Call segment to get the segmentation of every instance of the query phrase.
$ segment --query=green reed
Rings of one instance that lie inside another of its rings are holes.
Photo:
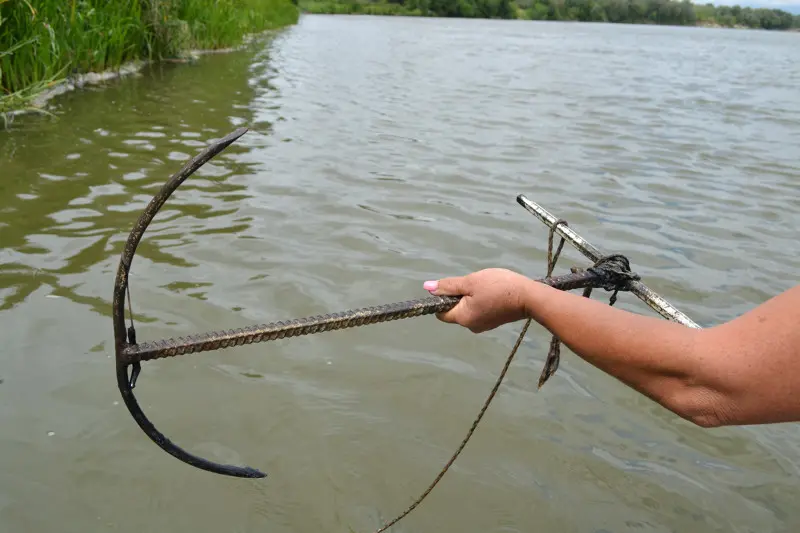
[[[299,11],[290,0],[0,0],[0,113],[23,106],[39,92],[63,80],[67,75],[112,69],[132,60],[155,60],[179,56],[190,48],[219,48],[238,45],[245,35],[296,23]]]
[[[245,0],[231,1],[209,0],[174,0],[173,3],[180,4],[180,8],[176,10],[178,18],[187,22],[193,48],[218,48],[230,46],[238,43],[244,34],[263,31],[292,24],[297,21],[298,11],[297,6],[287,0]]]

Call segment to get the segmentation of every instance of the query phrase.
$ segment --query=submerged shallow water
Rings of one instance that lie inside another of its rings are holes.
[[[241,53],[207,56],[194,65],[164,65],[101,89],[91,88],[57,98],[57,119],[25,118],[0,135],[0,320],[4,340],[0,360],[0,517],[6,531],[372,531],[404,509],[424,490],[457,447],[491,388],[519,330],[519,323],[478,336],[427,317],[143,364],[136,395],[156,426],[188,450],[222,462],[251,465],[269,472],[266,480],[229,479],[190,468],[164,453],[143,435],[122,405],[115,385],[110,300],[117,260],[135,218],[164,181],[204,145],[244,124],[251,131],[179,189],[145,235],[131,270],[132,301],[140,341],[304,316],[424,296],[422,281],[498,265],[540,277],[545,271],[546,229],[514,202],[520,193],[541,204],[603,250],[626,253],[647,284],[705,327],[733,317],[797,283],[800,170],[797,34],[613,25],[361,17],[304,16],[298,25]],[[796,531],[800,523],[800,434],[794,425],[703,430],[692,426],[566,352],[557,375],[538,393],[535,388],[550,338],[542,328],[532,328],[497,398],[462,455],[432,494],[392,531],[727,532]],[[616,305],[639,312],[653,313],[629,294]],[[586,261],[567,248],[559,268]]]

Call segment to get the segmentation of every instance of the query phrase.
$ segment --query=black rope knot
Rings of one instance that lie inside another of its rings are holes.
[[[641,279],[639,275],[631,271],[629,259],[621,254],[613,254],[607,256],[601,257],[593,266],[588,268],[587,270],[599,276],[603,282],[601,288],[607,291],[614,291],[614,297],[619,290],[628,291],[630,286],[630,282],[637,281]]]

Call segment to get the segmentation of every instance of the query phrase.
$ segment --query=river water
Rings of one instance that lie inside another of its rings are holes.
[[[10,532],[371,532],[404,509],[426,488],[460,443],[503,365],[521,324],[478,335],[428,317],[146,363],[135,391],[154,424],[182,447],[215,460],[263,469],[267,479],[243,480],[208,474],[177,461],[144,437],[122,404],[115,384],[110,306],[114,274],[124,241],[136,218],[160,185],[202,146],[244,124],[251,131],[179,189],[147,232],[131,269],[132,300],[140,341],[423,297],[422,281],[499,265],[539,277],[545,272],[546,228],[514,202],[519,193],[541,204],[603,250],[625,253],[648,284],[704,327],[729,319],[797,283],[800,176],[800,69],[797,60],[798,35],[749,31],[580,24],[361,17],[304,16],[298,25],[238,53],[205,56],[194,65],[166,64],[107,86],[68,93],[54,101],[55,118],[26,117],[0,135],[0,327],[0,529]],[[535,389],[550,337],[534,326],[474,437],[434,492],[392,531],[729,532],[796,531],[800,523],[800,432],[795,424],[704,430],[687,423],[565,351],[559,372],[540,392]],[[638,299],[622,294],[618,306],[653,315]],[[587,262],[567,247],[559,269]]]

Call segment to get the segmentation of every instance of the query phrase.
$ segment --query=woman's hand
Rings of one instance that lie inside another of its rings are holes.
[[[425,282],[423,287],[434,295],[462,296],[461,300],[452,310],[435,315],[444,322],[458,324],[478,333],[493,329],[504,324],[527,318],[526,303],[534,281],[520,274],[504,269],[493,268],[479,271],[462,277],[454,277]]]

